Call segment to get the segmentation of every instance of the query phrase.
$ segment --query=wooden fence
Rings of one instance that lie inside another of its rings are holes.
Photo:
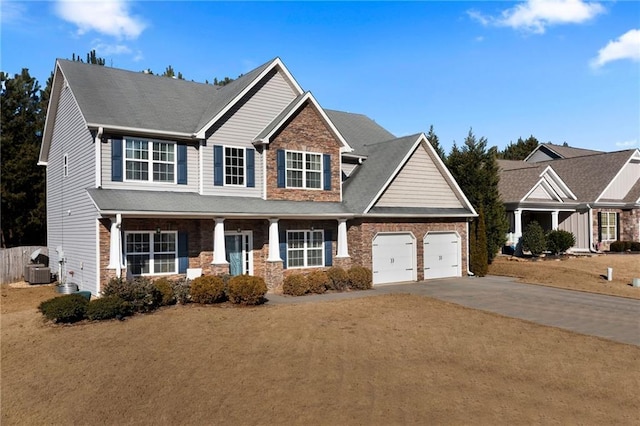
[[[0,283],[4,284],[16,282],[23,280],[24,266],[31,263],[31,254],[38,249],[41,249],[41,255],[47,256],[48,254],[47,247],[37,246],[24,246],[5,249],[0,249]]]

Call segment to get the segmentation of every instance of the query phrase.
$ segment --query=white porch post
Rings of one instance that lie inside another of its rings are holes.
[[[522,211],[521,209],[518,209],[514,210],[514,239],[516,243],[517,243],[522,236]]]
[[[551,212],[552,224],[552,230],[557,230],[558,228],[558,224],[559,212],[558,210],[554,210]]]
[[[280,256],[279,245],[279,227],[278,223],[279,219],[269,219],[269,250],[268,257],[267,261],[272,262],[283,261]]]
[[[342,219],[338,219],[338,228],[337,251],[337,258],[346,258],[350,257],[348,251],[347,228],[347,222],[346,224],[347,219],[340,218]]]
[[[221,265],[225,265],[229,263],[226,260],[226,249],[225,245],[224,224],[224,218],[215,218],[214,237],[214,255],[213,259],[212,264]]]
[[[117,278],[121,277],[123,265],[122,252],[121,226],[122,220],[121,214],[117,214],[116,217],[111,219],[110,240],[110,253],[108,269],[115,269]]]

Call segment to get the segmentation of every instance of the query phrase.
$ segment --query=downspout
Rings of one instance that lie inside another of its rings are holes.
[[[466,268],[468,276],[475,276],[475,275],[470,269],[470,249],[469,245],[470,241],[469,226],[470,221],[468,219],[466,222],[466,234],[467,238],[466,251]]]
[[[102,163],[101,148],[101,141],[103,133],[103,128],[104,127],[100,126],[97,131],[95,139],[95,188],[102,188],[102,166],[101,161]]]

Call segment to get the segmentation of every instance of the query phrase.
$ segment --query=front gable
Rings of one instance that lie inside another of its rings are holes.
[[[596,201],[597,202],[605,200],[617,201],[621,201],[625,200],[632,189],[640,180],[640,150],[635,150],[626,163],[621,168]]]

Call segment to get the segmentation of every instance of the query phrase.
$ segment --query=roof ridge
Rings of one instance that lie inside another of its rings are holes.
[[[407,139],[411,138],[418,137],[423,134],[421,132],[413,134],[399,137],[383,141],[381,141],[362,145],[365,147],[370,147],[378,145],[385,144],[395,141],[403,139]]]

